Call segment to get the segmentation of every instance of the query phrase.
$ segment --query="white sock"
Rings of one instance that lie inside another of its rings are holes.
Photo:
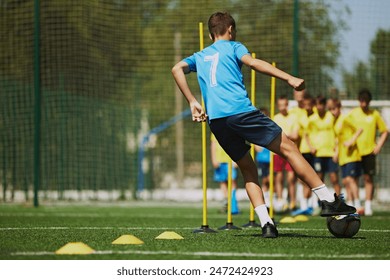
[[[371,210],[371,200],[366,200],[365,203],[365,209],[367,209]]]
[[[353,205],[357,208],[361,208],[361,203],[359,199],[355,199]]]
[[[311,202],[311,206],[314,210],[315,209],[319,208],[319,200],[317,196],[312,195],[311,197],[311,201],[310,204]]]
[[[325,184],[324,184],[320,186],[312,189],[312,190],[316,195],[320,201],[325,200],[329,202],[331,202],[335,201],[334,195],[329,191]]]
[[[272,220],[269,215],[267,208],[265,204],[263,204],[258,206],[254,209],[259,218],[260,222],[262,227],[268,222],[272,224],[274,224]]]
[[[301,210],[305,210],[308,209],[308,199],[306,198],[302,198],[300,202],[300,208]]]

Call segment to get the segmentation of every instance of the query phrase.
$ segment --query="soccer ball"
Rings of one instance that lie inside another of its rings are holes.
[[[359,214],[348,214],[350,215],[346,215],[332,216],[327,218],[327,227],[331,234],[332,233],[335,237],[342,238],[350,238],[357,234],[360,228],[361,224],[361,222]]]

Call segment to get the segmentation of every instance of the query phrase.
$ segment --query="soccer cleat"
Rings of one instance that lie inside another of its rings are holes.
[[[351,214],[356,213],[356,208],[348,205],[343,201],[342,196],[338,196],[334,193],[335,201],[331,202],[324,200],[321,201],[322,209],[321,214],[319,214],[323,217],[333,216],[342,215],[347,215]]]
[[[269,222],[267,222],[262,228],[262,237],[265,238],[274,238],[278,237],[278,232],[276,226],[272,224]]]

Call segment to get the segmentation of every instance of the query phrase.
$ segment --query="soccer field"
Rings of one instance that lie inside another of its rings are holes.
[[[390,244],[389,240],[390,226],[390,212],[377,212],[371,217],[362,217],[362,224],[359,233],[351,239],[337,239],[327,231],[325,219],[320,217],[309,217],[309,221],[278,225],[280,237],[276,239],[262,239],[259,229],[248,229],[228,231],[219,231],[215,234],[194,234],[193,230],[200,227],[202,220],[201,206],[196,204],[132,202],[127,204],[121,203],[118,207],[114,204],[96,204],[84,205],[68,204],[35,208],[17,205],[0,205],[0,259],[6,260],[29,259],[47,260],[52,259],[81,260],[118,260],[123,259],[146,260],[163,260],[232,259],[236,260],[255,259],[335,260],[357,259],[386,260],[390,259]],[[54,252],[69,242],[83,242],[96,251],[92,254],[84,255],[58,255]],[[215,229],[226,224],[226,215],[220,214],[215,204],[208,209],[208,218],[210,227]],[[123,235],[133,235],[145,243],[141,245],[112,245],[113,241]],[[162,240],[154,238],[166,231],[173,231],[185,238],[180,240]],[[240,226],[248,222],[248,213],[244,208],[244,213],[233,217],[234,224]],[[276,216],[274,220],[279,221],[282,216]]]

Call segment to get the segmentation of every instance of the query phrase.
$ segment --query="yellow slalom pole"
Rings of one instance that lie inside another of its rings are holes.
[[[256,80],[255,82],[256,75],[256,71],[252,69],[251,72],[251,101],[254,106],[255,106],[256,101],[255,100]],[[254,223],[255,221],[255,212],[252,203],[250,203],[250,212],[249,221],[250,223]],[[250,152],[253,159],[255,159],[255,150],[254,143],[253,145],[252,143]],[[256,58],[256,54],[254,53],[252,53],[252,57],[255,58]]]
[[[203,22],[199,22],[199,38],[200,46],[200,50],[203,50],[204,46],[204,39],[203,26]]]
[[[227,184],[228,194],[227,200],[228,198],[227,216],[227,222],[228,224],[232,224],[232,212],[231,214],[232,208],[232,170],[232,160],[229,160],[228,163],[228,180]]]
[[[201,127],[202,125],[202,174],[203,196],[203,225],[207,225],[207,171],[207,156],[206,151],[207,147],[206,134],[206,123],[202,121]],[[203,24],[203,22],[199,22],[199,34],[200,50],[203,50],[204,46]],[[201,98],[202,102],[202,107],[205,108],[205,106],[203,98]]]
[[[255,82],[256,75],[256,71],[252,69],[251,72],[251,101],[254,106],[255,106],[255,94],[256,80]],[[253,159],[255,155],[255,151],[253,143],[251,146],[251,150],[250,152]],[[256,54],[254,53],[252,53],[252,57],[255,58],[256,58]]]
[[[273,202],[274,184],[274,157],[271,151],[270,161],[270,165],[269,167],[270,171],[269,176],[270,176],[269,181],[269,188],[270,204],[269,213],[271,218],[273,218],[274,212]],[[273,119],[275,114],[275,105],[276,85],[276,79],[275,77],[271,77],[271,87],[270,114],[270,118]],[[274,67],[276,66],[275,62],[271,63]]]
[[[208,227],[207,212],[207,152],[206,129],[206,122],[202,122],[201,127],[202,125],[202,179],[203,199],[202,224],[201,228],[194,231],[196,233],[203,233],[216,232]],[[203,50],[204,46],[203,22],[199,22],[199,34],[200,50]],[[201,97],[201,103],[203,108],[205,108],[204,100]]]

